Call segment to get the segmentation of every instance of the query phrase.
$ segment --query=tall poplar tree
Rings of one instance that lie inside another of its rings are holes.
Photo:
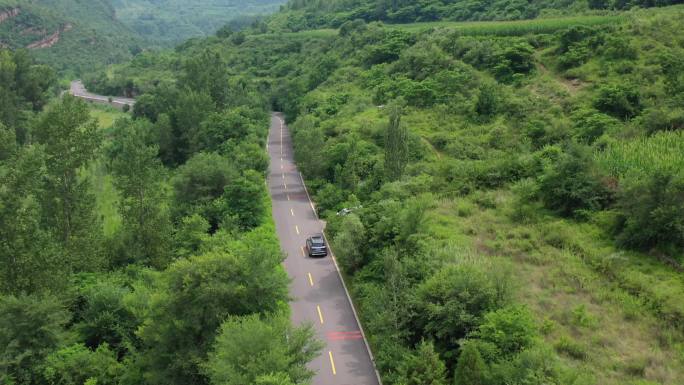
[[[385,171],[387,179],[391,181],[399,179],[403,173],[405,167],[408,162],[408,132],[406,127],[401,124],[401,118],[403,101],[399,98],[388,105],[389,115],[389,121],[386,135],[385,150]]]
[[[114,184],[121,195],[120,210],[124,225],[123,232],[124,252],[131,260],[163,268],[168,261],[169,252],[168,244],[171,240],[171,222],[165,203],[166,198],[163,185],[166,172],[157,155],[159,151],[158,146],[146,144],[146,137],[151,130],[151,124],[142,120],[135,121],[121,121],[116,131],[117,147],[111,149],[112,165],[112,172],[114,176]]]
[[[80,171],[94,159],[102,140],[96,120],[91,117],[87,103],[66,94],[61,101],[51,106],[40,116],[33,132],[35,140],[44,145],[46,157],[47,180],[44,198],[45,220],[48,228],[54,229],[55,235],[66,250],[73,269],[88,269],[100,262],[95,258],[98,254],[98,233],[96,229],[100,228],[95,210],[95,198],[91,192],[89,181]]]

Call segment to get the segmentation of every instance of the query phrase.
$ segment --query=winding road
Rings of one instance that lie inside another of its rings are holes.
[[[83,84],[80,80],[75,80],[71,82],[70,87],[69,93],[75,96],[87,100],[102,103],[110,104],[116,107],[122,107],[125,105],[133,106],[135,103],[135,99],[130,98],[118,97],[111,97],[111,102],[109,101],[110,97],[95,94],[88,92]]]
[[[272,202],[272,212],[281,245],[287,256],[284,265],[292,281],[290,288],[292,319],[294,324],[312,323],[318,338],[326,344],[321,354],[308,365],[316,373],[312,385],[380,385],[380,380],[373,363],[372,355],[334,258],[330,256],[319,259],[309,258],[304,251],[305,239],[313,233],[322,233],[324,225],[317,216],[301,175],[294,164],[291,136],[281,114],[275,112],[272,116],[267,147],[270,158],[270,171],[267,179]]]

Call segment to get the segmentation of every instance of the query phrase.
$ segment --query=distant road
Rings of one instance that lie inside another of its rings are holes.
[[[100,103],[109,104],[116,107],[121,108],[125,105],[128,105],[132,107],[135,103],[135,99],[130,98],[116,97],[111,97],[112,101],[109,101],[110,97],[106,96],[98,95],[88,92],[83,84],[80,80],[71,81],[69,93],[77,97],[87,100]]]
[[[268,184],[272,202],[272,212],[281,246],[287,255],[284,265],[292,281],[290,286],[292,318],[293,323],[298,324],[308,322],[313,324],[318,338],[326,344],[322,353],[311,362],[309,367],[316,372],[312,385],[380,385],[368,346],[334,259],[330,256],[318,259],[309,258],[304,249],[306,237],[323,231],[323,222],[318,219],[302,178],[294,162],[291,136],[281,114],[272,114],[268,145],[268,152],[270,156],[270,169],[268,177]]]

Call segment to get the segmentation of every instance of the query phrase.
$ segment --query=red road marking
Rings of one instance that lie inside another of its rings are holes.
[[[337,340],[349,340],[362,339],[363,337],[360,331],[343,331],[339,332],[328,332],[327,335],[328,340],[334,341]]]

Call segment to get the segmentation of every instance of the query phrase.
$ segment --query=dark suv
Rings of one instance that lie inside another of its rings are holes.
[[[317,234],[310,237],[306,239],[306,245],[309,257],[323,257],[327,256],[327,247],[324,238],[322,234]]]

